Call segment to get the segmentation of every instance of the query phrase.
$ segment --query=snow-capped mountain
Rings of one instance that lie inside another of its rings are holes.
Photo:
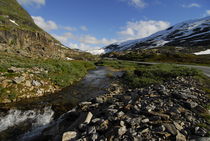
[[[104,48],[104,52],[121,51],[127,50],[144,49],[159,47],[164,46],[180,46],[184,47],[201,46],[205,46],[210,45],[210,16],[201,19],[191,20],[177,24],[168,28],[168,29],[161,31],[158,32],[148,37],[140,39],[117,43],[112,44]]]

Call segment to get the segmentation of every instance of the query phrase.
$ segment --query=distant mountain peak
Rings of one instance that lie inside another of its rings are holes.
[[[104,53],[110,52],[117,51],[115,52],[129,50],[142,49],[146,49],[159,47],[166,46],[177,46],[186,47],[201,46],[205,46],[210,45],[210,16],[207,17],[199,19],[185,21],[170,27],[166,29],[153,34],[150,36],[145,38],[133,40],[129,40],[129,41],[115,43],[105,47],[102,52],[106,52]]]

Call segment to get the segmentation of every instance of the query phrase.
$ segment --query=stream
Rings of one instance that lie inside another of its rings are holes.
[[[92,70],[80,81],[72,86],[65,88],[59,92],[55,94],[48,95],[40,98],[35,98],[21,101],[16,103],[8,104],[0,104],[0,140],[5,141],[10,141],[17,140],[21,138],[21,140],[29,140],[30,137],[36,134],[46,126],[57,119],[63,114],[67,112],[73,108],[77,104],[82,101],[85,101],[92,98],[106,93],[108,88],[113,80],[109,75],[116,77],[122,73],[118,72],[114,72],[105,67],[97,67],[97,70]]]

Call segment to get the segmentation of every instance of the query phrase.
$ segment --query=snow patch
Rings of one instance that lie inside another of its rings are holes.
[[[13,20],[9,19],[9,21],[18,26],[20,26]]]
[[[124,41],[115,43],[106,47],[105,46],[105,50],[109,48],[111,52],[112,51],[120,51],[132,49],[136,44],[144,44],[139,47],[142,48],[152,48],[164,46],[166,44],[172,42],[176,39],[177,39],[184,42],[184,40],[197,37],[210,34],[210,31],[203,31],[202,30],[205,28],[208,28],[210,25],[210,16],[209,16],[201,19],[199,19],[191,20],[180,23],[173,26],[165,30],[160,31],[148,37],[140,39]],[[196,32],[201,30],[203,32],[198,33]],[[114,46],[112,48],[112,45],[116,45]]]
[[[196,55],[205,55],[210,54],[210,49],[207,49],[207,50],[199,52],[193,53]]]
[[[66,60],[71,61],[75,59],[72,58],[66,57]]]

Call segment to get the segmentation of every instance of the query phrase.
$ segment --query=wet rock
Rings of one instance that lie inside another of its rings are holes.
[[[210,137],[200,137],[198,138],[189,140],[192,141],[210,141]]]
[[[195,134],[201,136],[205,136],[207,133],[206,129],[200,127],[196,127],[195,130]]]
[[[183,128],[181,125],[176,122],[173,122],[177,130],[181,131]]]
[[[156,112],[150,111],[149,114],[161,117],[161,118],[166,119],[166,120],[170,118],[170,116],[165,114],[158,113]]]
[[[147,129],[143,129],[140,133],[142,134],[146,133],[150,131],[149,128],[145,128]]]
[[[103,120],[97,128],[97,130],[103,131],[107,129],[108,129],[109,125],[109,120],[104,120],[104,122]]]
[[[126,133],[127,129],[126,130],[126,126],[123,126],[119,128],[118,131],[118,135],[121,136]]]
[[[125,113],[121,111],[117,113],[118,118],[119,118],[125,115]]]
[[[167,131],[173,135],[177,135],[177,130],[173,124],[164,124],[164,126],[165,126]]]
[[[203,107],[200,105],[199,105],[195,107],[196,110],[201,113],[205,113],[209,111],[207,110]]]
[[[96,132],[94,135],[93,133],[90,137],[91,141],[96,141],[98,138],[98,134]]]
[[[63,134],[62,141],[70,141],[76,138],[77,134],[75,131],[70,131],[66,132]]]
[[[87,132],[88,134],[92,134],[96,133],[96,129],[95,126],[91,126],[93,127],[89,127]]]
[[[140,122],[144,123],[148,123],[149,121],[149,119],[147,118],[145,119],[144,119]]]
[[[96,97],[95,99],[97,103],[104,103],[104,99],[101,97]]]
[[[174,96],[181,99],[186,99],[187,100],[189,98],[193,99],[197,99],[197,96],[189,94],[182,92],[177,92],[173,93]]]
[[[178,132],[178,134],[176,136],[176,141],[186,141],[186,137],[182,134]]]
[[[92,104],[92,102],[88,102],[87,101],[79,103],[79,106],[90,105]]]
[[[164,125],[162,125],[160,126],[156,128],[155,127],[155,131],[160,132],[164,132],[166,129]]]
[[[87,116],[84,122],[84,123],[89,124],[93,116],[94,115],[90,112],[88,112]]]
[[[198,103],[191,101],[187,101],[186,103],[187,107],[188,107],[192,109],[196,107],[197,105],[198,107]]]

